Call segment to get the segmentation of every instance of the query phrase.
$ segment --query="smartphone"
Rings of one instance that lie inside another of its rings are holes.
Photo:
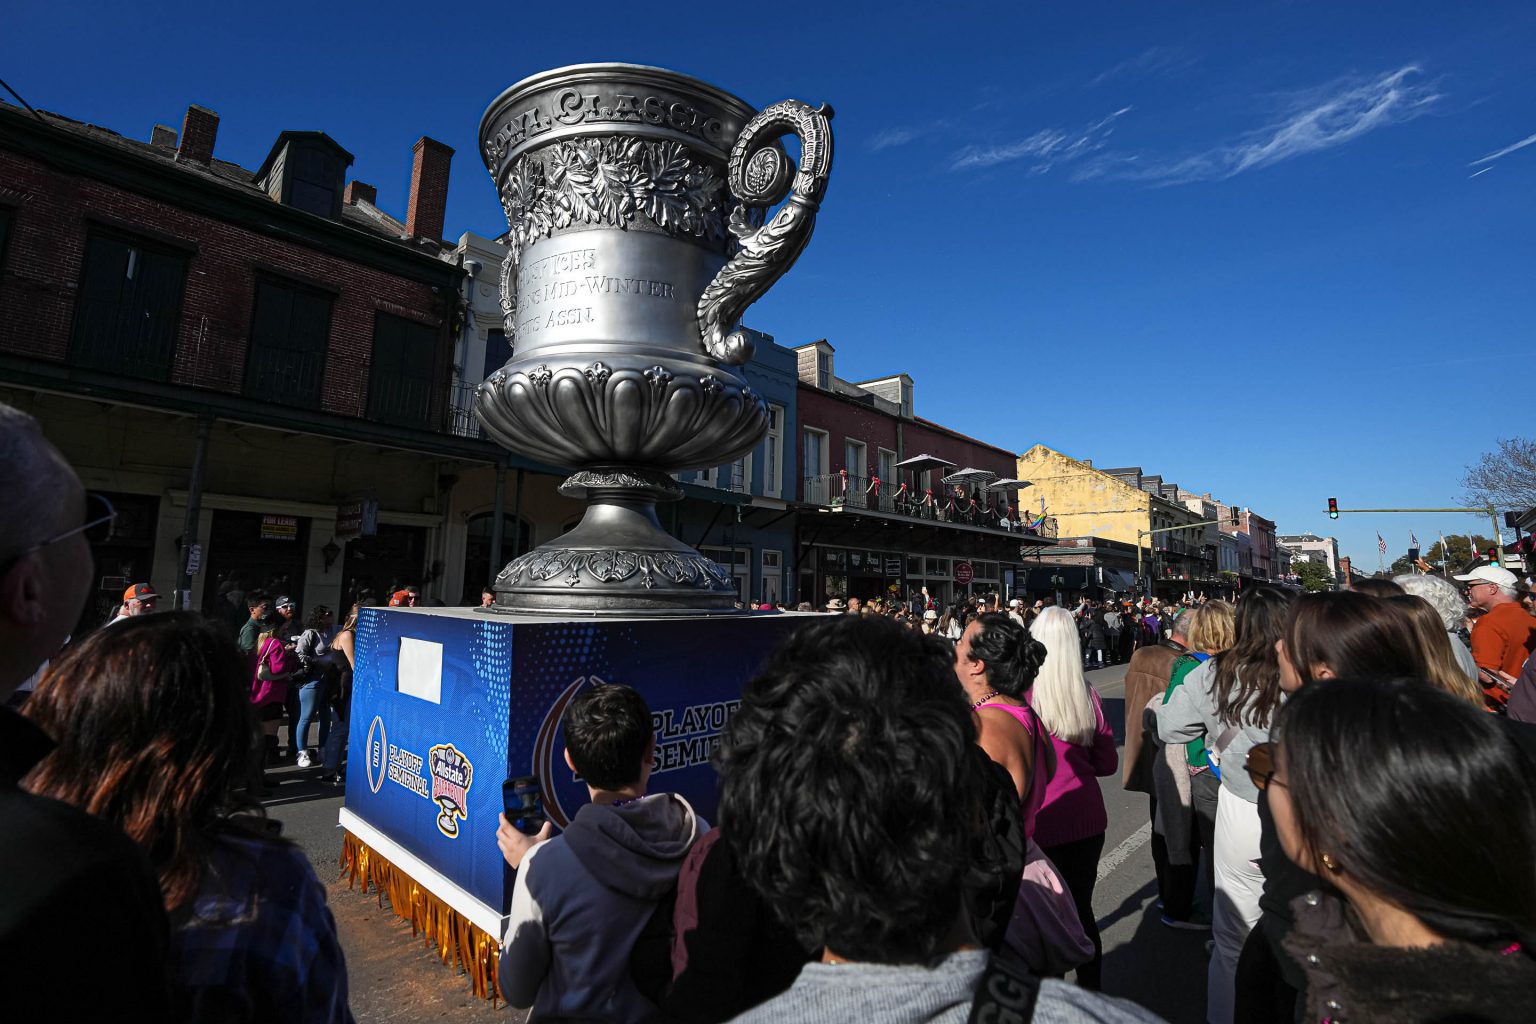
[[[540,794],[540,785],[538,777],[529,775],[509,778],[502,783],[504,808],[507,819],[517,829],[527,835],[536,835],[546,820]]]

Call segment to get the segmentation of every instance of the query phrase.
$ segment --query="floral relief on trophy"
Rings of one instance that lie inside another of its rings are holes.
[[[674,141],[650,141],[627,136],[560,141],[516,159],[505,177],[502,191],[515,252],[571,226],[598,225],[627,229],[638,217],[667,232],[723,242],[726,238],[727,198],[725,182],[710,166],[694,159],[685,145]]]
[[[640,573],[640,586],[653,589],[658,574],[674,584],[691,585],[714,591],[733,590],[731,577],[716,563],[694,552],[661,551],[639,552],[620,549],[580,550],[556,548],[531,552],[511,561],[496,578],[496,586],[503,588],[514,586],[526,575],[533,580],[545,581],[558,578],[569,587],[591,584],[610,584],[621,583]]]

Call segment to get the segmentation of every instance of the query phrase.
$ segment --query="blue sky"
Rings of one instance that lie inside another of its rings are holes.
[[[664,5],[498,5],[58,4],[11,0],[0,45],[0,75],[33,104],[142,138],[196,101],[222,114],[217,154],[254,168],[282,129],[323,129],[357,156],[351,175],[378,185],[381,206],[403,212],[413,141],[425,133],[456,147],[447,232],[504,230],[493,188],[476,155],[476,124],[488,101],[521,76],[561,64],[611,59],[664,65],[703,77],[761,106],[788,96],[835,105],[836,164],[817,232],[800,263],[747,317],[788,346],[825,337],[836,347],[838,375],[857,380],[905,370],[917,379],[917,413],[1017,451],[1040,441],[1102,465],[1134,465],[1276,519],[1282,532],[1335,533],[1360,567],[1375,567],[1378,528],[1397,555],[1409,536],[1484,529],[1472,516],[1356,516],[1330,524],[1322,510],[1331,493],[1345,506],[1457,505],[1463,468],[1500,437],[1533,433],[1536,189],[1536,6],[1519,3],[972,4]]]

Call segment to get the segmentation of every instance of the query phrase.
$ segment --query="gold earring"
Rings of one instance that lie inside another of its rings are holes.
[[[1337,872],[1339,869],[1339,864],[1327,853],[1321,854],[1321,860],[1325,868],[1331,872]]]

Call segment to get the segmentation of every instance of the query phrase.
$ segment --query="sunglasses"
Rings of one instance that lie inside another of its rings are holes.
[[[1265,790],[1271,782],[1279,786],[1286,786],[1284,782],[1276,779],[1275,746],[1274,742],[1263,742],[1252,747],[1248,754],[1245,767],[1250,779],[1255,787],[1261,791]]]
[[[94,493],[86,493],[86,520],[82,525],[49,537],[20,551],[0,565],[0,576],[4,576],[25,557],[44,548],[79,534],[83,534],[90,545],[99,545],[111,539],[118,513],[114,506],[105,496]]]

